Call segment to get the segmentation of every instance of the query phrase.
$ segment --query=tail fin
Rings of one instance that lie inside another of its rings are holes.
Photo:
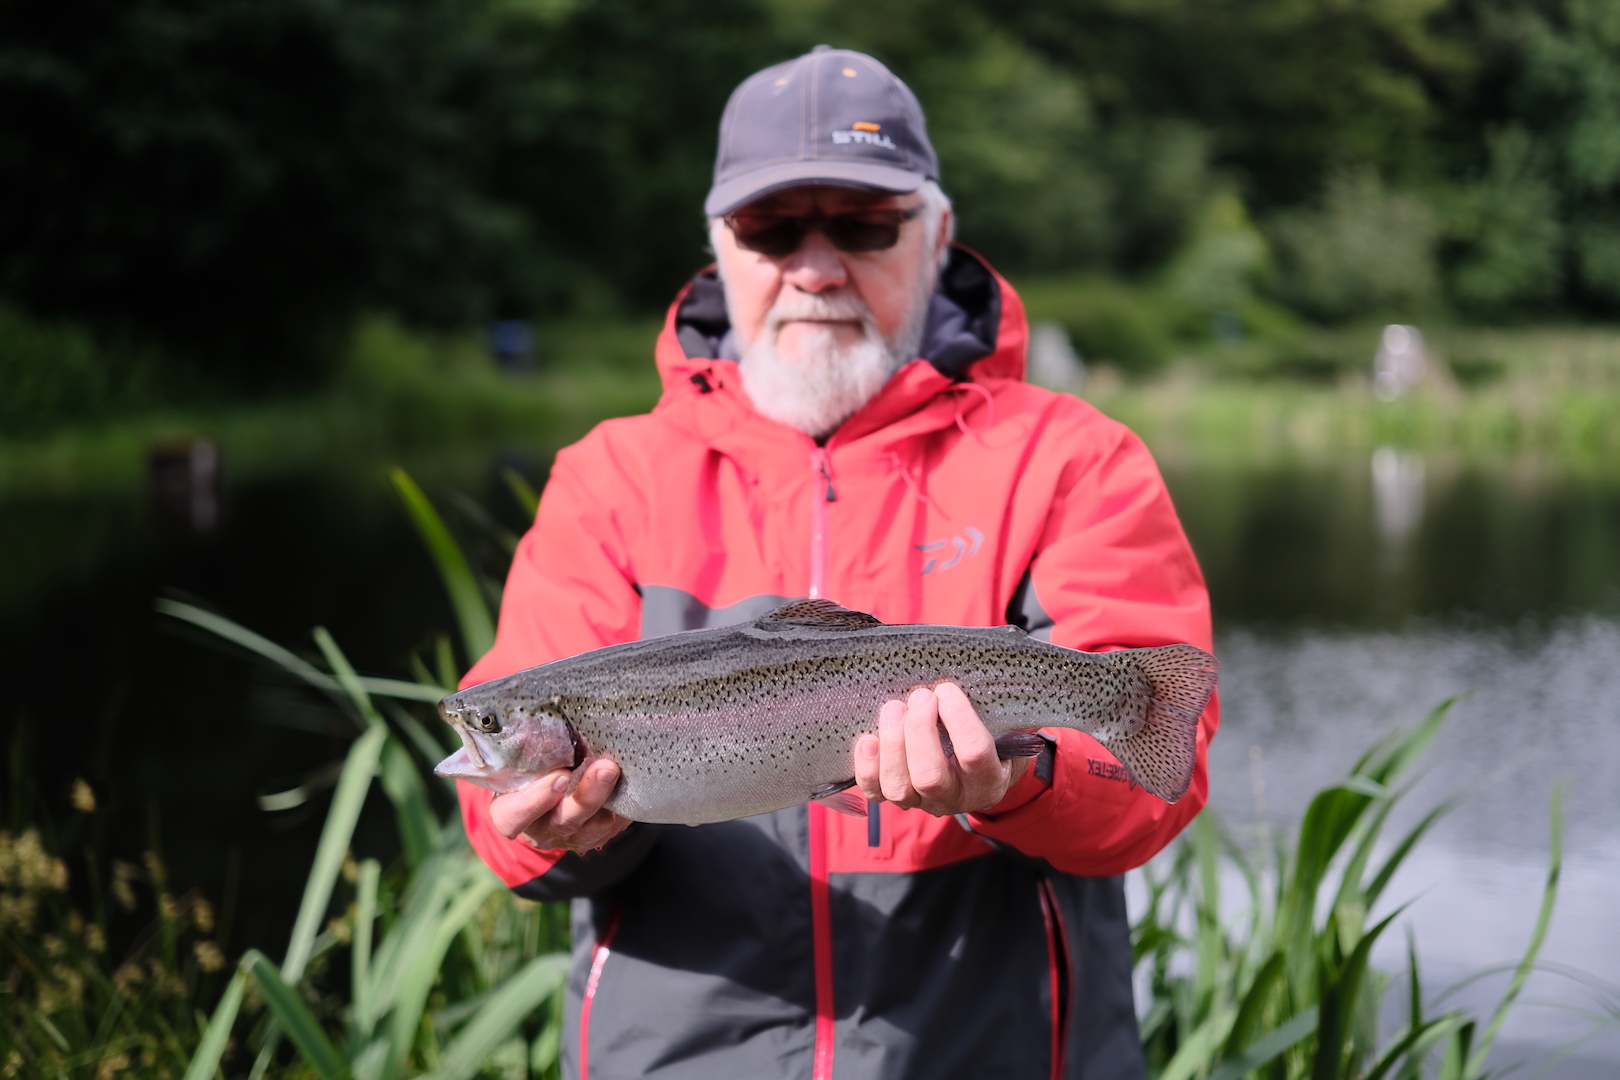
[[[1117,658],[1130,657],[1148,682],[1150,699],[1144,724],[1129,737],[1109,739],[1103,744],[1125,766],[1134,781],[1150,793],[1172,804],[1187,792],[1195,767],[1198,720],[1216,686],[1219,663],[1212,655],[1192,645],[1181,644],[1112,654]]]

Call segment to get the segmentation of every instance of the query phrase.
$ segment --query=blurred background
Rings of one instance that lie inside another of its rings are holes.
[[[1581,1042],[1620,997],[1564,970],[1620,981],[1620,494],[1620,10],[1604,0],[497,0],[19,0],[0,5],[0,630],[8,823],[132,862],[160,850],[173,880],[234,904],[227,951],[284,943],[325,808],[314,797],[268,812],[259,797],[331,783],[350,732],[251,663],[158,620],[154,596],[191,598],[313,656],[309,627],[326,625],[363,672],[405,678],[454,620],[386,474],[403,464],[491,566],[526,513],[507,476],[543,486],[552,453],[605,417],[648,409],[659,395],[650,352],[665,304],[707,258],[702,213],[722,104],[742,77],[823,42],[872,52],[911,84],[925,106],[963,241],[984,253],[1023,293],[1032,319],[1031,376],[1130,424],[1156,453],[1210,583],[1224,663],[1225,726],[1213,752],[1216,808],[1234,831],[1284,826],[1378,734],[1412,723],[1447,695],[1464,694],[1429,761],[1412,813],[1456,793],[1468,796],[1392,886],[1437,987],[1519,956],[1546,875],[1548,793],[1564,783],[1566,867],[1544,960],[1496,1053],[1564,1078],[1620,1071],[1614,1028]],[[394,843],[385,812],[368,806],[355,845],[386,859]],[[1460,991],[1491,996],[1505,972]]]

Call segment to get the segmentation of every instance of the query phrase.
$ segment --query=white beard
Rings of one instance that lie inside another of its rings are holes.
[[[877,329],[868,305],[857,295],[843,290],[811,295],[785,286],[767,315],[758,340],[739,343],[742,384],[757,411],[768,418],[801,431],[818,440],[825,438],[877,394],[898,369],[915,358],[921,341],[934,276],[924,274],[904,325],[887,341]],[[782,356],[776,348],[777,335],[786,321],[809,318],[859,322],[863,337],[851,346],[838,346],[832,325],[799,331],[805,354],[793,359]]]

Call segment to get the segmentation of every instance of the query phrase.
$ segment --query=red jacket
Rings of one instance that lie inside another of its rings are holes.
[[[662,633],[751,619],[791,597],[824,596],[887,621],[989,626],[1012,622],[1060,644],[1090,651],[1185,642],[1212,648],[1206,588],[1154,462],[1140,439],[1084,402],[1023,383],[1027,329],[1022,304],[1010,286],[972,254],[957,248],[932,306],[922,359],[909,364],[822,446],[752,410],[727,347],[723,294],[709,271],[676,298],[656,347],[665,393],[651,414],[608,421],[557,456],[535,524],[516,551],[494,647],[466,676],[467,685],[601,646]],[[1205,750],[1218,725],[1213,701],[1201,722],[1197,769],[1188,795],[1172,807],[1130,784],[1110,755],[1088,736],[1062,728],[1044,732],[1054,744],[1043,769],[1030,769],[997,807],[962,822],[884,805],[875,826],[812,807],[782,812],[804,822],[815,954],[817,1024],[807,1076],[824,1077],[847,1041],[862,1045],[833,989],[830,955],[841,876],[916,874],[978,861],[1025,858],[1044,881],[1122,874],[1157,853],[1203,807],[1207,791]],[[542,896],[564,853],[538,851],[493,832],[486,811],[491,793],[463,784],[461,791],[468,836],[481,856],[510,885]],[[581,859],[580,884],[561,891],[607,894],[633,883],[645,854],[615,856],[611,845],[595,871]],[[570,1064],[604,1069],[599,1037],[588,1047],[570,1046]],[[729,1075],[721,1046],[681,1060]],[[1054,1021],[1048,1066],[1059,1069],[1064,1020]],[[923,1074],[915,1052],[899,1072],[884,1066],[873,1075]],[[612,918],[599,901],[591,916],[598,937]],[[676,842],[666,839],[620,841],[624,851]],[[647,1072],[648,1062],[627,1049],[626,1065]],[[589,1021],[587,986],[580,986],[578,1007]],[[1049,987],[1051,1010],[1064,995]]]

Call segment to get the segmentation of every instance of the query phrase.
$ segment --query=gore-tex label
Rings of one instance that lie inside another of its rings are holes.
[[[1124,766],[1117,762],[1095,759],[1087,759],[1088,768],[1087,774],[1129,784],[1133,789],[1137,786]]]

